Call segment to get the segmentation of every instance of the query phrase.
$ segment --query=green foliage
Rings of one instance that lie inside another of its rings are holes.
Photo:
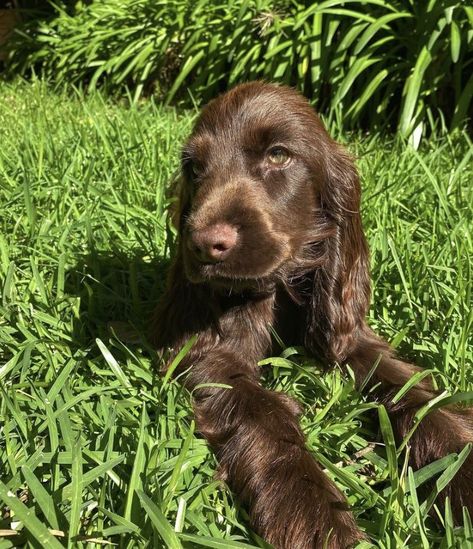
[[[146,341],[147,320],[163,285],[166,260],[165,187],[177,165],[180,144],[189,130],[193,117],[148,102],[127,108],[104,101],[100,95],[52,95],[44,85],[0,86],[0,413],[0,549],[12,547],[103,547],[104,540],[125,547],[213,547],[241,549],[266,546],[248,528],[246,515],[222,484],[214,479],[215,459],[195,429],[188,394],[172,379],[158,375],[158,359]],[[416,152],[401,139],[350,136],[350,149],[358,156],[364,189],[363,214],[372,252],[374,299],[370,323],[411,359],[434,370],[439,387],[450,392],[473,390],[472,296],[472,145],[466,134],[430,140]],[[449,508],[441,515],[442,529],[427,514],[437,494],[453,476],[470,448],[414,472],[406,466],[404,453],[396,447],[387,415],[369,393],[362,397],[354,391],[354,379],[336,369],[328,372],[293,348],[261,364],[267,386],[292,394],[304,407],[303,425],[309,448],[348,497],[360,524],[378,547],[468,547],[473,541],[472,519],[466,515],[462,526],[453,526]],[[109,333],[108,321],[129,321],[143,338],[131,348]],[[430,490],[424,491],[428,479],[435,479]],[[379,443],[378,418],[384,445]]]
[[[264,79],[295,85],[312,99],[320,111],[338,116],[346,127],[399,128],[402,134],[418,141],[425,129],[445,124],[452,128],[459,127],[472,112],[473,80],[473,8],[455,0],[432,0],[420,2],[409,0],[326,0],[314,3],[294,0],[233,0],[229,2],[177,0],[108,0],[104,2],[77,2],[74,9],[57,8],[56,17],[30,22],[13,43],[9,67],[11,73],[26,72],[35,66],[52,81],[84,83],[93,88],[101,83],[111,91],[121,91],[128,86],[136,99],[143,93],[155,92],[168,103],[179,101],[207,101],[220,91],[239,82],[255,79]]]

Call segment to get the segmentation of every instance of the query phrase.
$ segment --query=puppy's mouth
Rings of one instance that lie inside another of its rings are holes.
[[[223,261],[217,262],[207,262],[198,260],[189,253],[185,253],[184,258],[185,272],[188,279],[193,283],[200,283],[208,281],[213,281],[217,282],[220,280],[224,281],[228,279],[231,280],[232,276],[225,272],[224,263]]]
[[[190,282],[197,284],[202,283],[208,283],[217,286],[233,287],[237,285],[242,287],[250,285],[263,275],[258,272],[252,272],[252,269],[243,269],[240,263],[238,271],[232,261],[226,260],[212,262],[208,261],[201,261],[192,256],[190,253],[184,253],[184,263],[186,276]]]

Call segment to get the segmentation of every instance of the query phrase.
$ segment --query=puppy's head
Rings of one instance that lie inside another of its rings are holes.
[[[343,276],[350,278],[351,267],[367,254],[359,216],[360,190],[355,166],[345,150],[330,138],[319,119],[304,97],[290,88],[257,82],[238,86],[210,103],[204,108],[182,153],[182,171],[179,213],[180,242],[186,274],[191,282],[233,287],[237,284],[249,286],[289,276],[323,265],[333,278],[341,278],[340,269],[345,269]]]

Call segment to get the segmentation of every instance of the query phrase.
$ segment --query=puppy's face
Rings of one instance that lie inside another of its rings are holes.
[[[211,102],[203,111],[183,151],[182,160],[182,185],[180,201],[180,226],[182,251],[186,274],[190,281],[197,283],[206,281],[219,285],[249,284],[276,276],[283,266],[298,259],[309,244],[321,237],[314,226],[320,203],[319,192],[324,170],[323,155],[329,139],[320,122],[303,97],[289,89],[258,83],[253,83],[240,86]]]

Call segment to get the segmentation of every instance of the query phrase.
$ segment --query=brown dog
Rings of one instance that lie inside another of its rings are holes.
[[[257,362],[271,352],[270,326],[289,344],[301,345],[329,362],[350,363],[360,386],[376,362],[377,366],[369,382],[389,413],[398,442],[409,432],[416,411],[436,395],[427,378],[414,385],[396,405],[391,398],[419,369],[394,357],[391,348],[374,334],[365,321],[370,295],[368,252],[360,217],[360,187],[355,165],[344,149],[332,140],[304,98],[289,88],[255,82],[241,85],[211,102],[203,111],[183,152],[177,218],[179,229],[178,248],[166,292],[158,309],[154,334],[160,348],[177,352],[194,333],[198,340],[180,365],[186,371],[186,386],[193,390],[195,412],[199,428],[217,454],[221,475],[249,510],[252,527],[277,548],[348,547],[362,537],[342,494],[326,476],[307,449],[298,422],[298,405],[286,395],[264,389],[260,383]],[[410,463],[416,469],[449,453],[461,451],[473,438],[473,414],[452,407],[436,410],[427,415],[410,439]],[[449,495],[456,517],[465,505],[473,517],[473,453],[442,495]],[[233,387],[200,387],[208,383]]]

